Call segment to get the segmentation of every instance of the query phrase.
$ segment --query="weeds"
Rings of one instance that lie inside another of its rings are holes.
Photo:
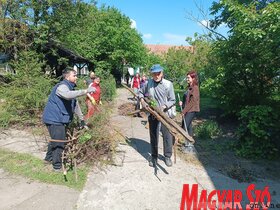
[[[217,137],[222,133],[221,130],[216,122],[212,120],[206,120],[206,121],[199,125],[195,128],[195,132],[198,137],[203,139],[207,139],[211,138],[212,139]]]

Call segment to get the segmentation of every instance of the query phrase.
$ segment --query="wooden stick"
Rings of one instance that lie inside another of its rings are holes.
[[[77,168],[77,161],[75,157],[74,159],[74,167],[75,179],[76,183],[78,181]]]
[[[67,140],[60,140],[52,139],[47,140],[50,142],[58,142],[65,143],[70,142],[75,140],[77,139]]]
[[[175,121],[168,117],[169,116],[157,107],[153,107],[154,110],[166,121],[173,127],[183,136],[187,139],[192,143],[196,142],[195,141],[188,133],[188,132],[178,125]]]

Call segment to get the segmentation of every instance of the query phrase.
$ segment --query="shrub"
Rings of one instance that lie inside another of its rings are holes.
[[[39,116],[46,102],[50,90],[54,84],[54,82],[42,74],[42,67],[45,62],[41,62],[40,55],[33,51],[21,51],[18,61],[12,61],[11,64],[16,72],[16,75],[6,75],[9,79],[9,83],[2,84],[0,92],[1,97],[4,101],[3,103],[4,109],[2,109],[0,119],[0,126],[5,127],[13,123],[34,123],[39,120]]]
[[[208,120],[199,125],[195,128],[195,132],[198,137],[201,138],[205,139],[210,138],[212,139],[220,135],[221,134],[221,130],[216,122],[212,120]]]
[[[243,157],[246,157],[254,159],[264,158],[267,159],[272,159],[276,157],[278,150],[275,145],[276,139],[279,139],[279,126],[276,126],[279,118],[277,113],[269,106],[248,106],[240,111],[240,118],[239,116],[240,123],[237,134],[238,134],[239,140],[236,150],[237,154]]]
[[[102,99],[102,100],[111,101],[112,101],[114,97],[116,94],[116,82],[113,76],[110,74],[109,76],[105,78],[101,78],[101,82],[102,96],[101,95]]]

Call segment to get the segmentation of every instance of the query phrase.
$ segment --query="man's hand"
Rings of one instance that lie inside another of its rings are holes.
[[[86,128],[84,129],[88,130],[89,129],[84,120],[81,120],[80,123],[79,130]]]
[[[96,90],[96,88],[91,86],[87,89],[87,93],[95,92]]]
[[[161,108],[162,111],[165,112],[167,111],[167,106],[165,105],[164,104]]]
[[[149,106],[148,105],[144,99],[145,98],[141,98],[140,101],[141,104],[144,109],[145,109]]]

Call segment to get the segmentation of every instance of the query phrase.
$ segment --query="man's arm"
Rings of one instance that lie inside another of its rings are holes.
[[[60,85],[59,85],[56,91],[56,95],[58,95],[58,96],[63,98],[67,100],[70,100],[78,97],[81,96],[85,95],[87,92],[87,90],[70,90],[67,85],[63,84],[62,84]]]

